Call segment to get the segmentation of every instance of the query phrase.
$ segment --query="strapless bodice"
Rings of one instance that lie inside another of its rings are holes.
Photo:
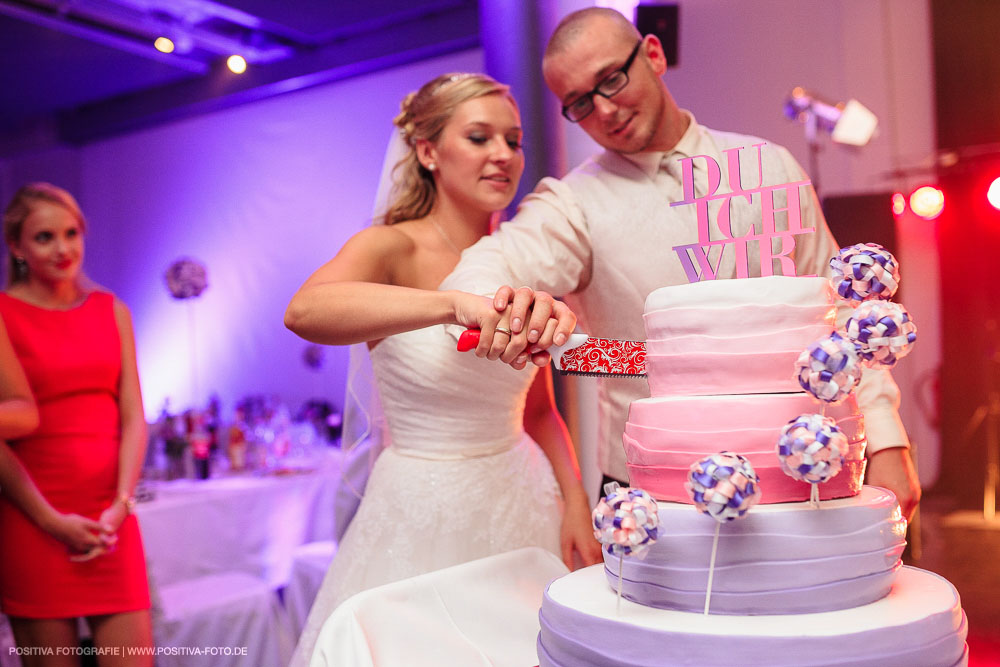
[[[443,324],[388,337],[380,342],[370,353],[392,447],[403,453],[434,458],[459,458],[488,455],[514,446],[523,434],[524,398],[537,370],[532,367],[518,372],[502,362],[476,357],[473,352],[458,353],[455,338],[447,332]]]

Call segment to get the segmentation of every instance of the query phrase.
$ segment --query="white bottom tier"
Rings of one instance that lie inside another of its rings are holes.
[[[792,615],[724,616],[656,609],[621,599],[619,613],[616,593],[608,585],[602,564],[576,571],[552,582],[546,591],[540,613],[541,630],[538,641],[539,667],[639,667],[693,665],[704,667],[755,666],[919,667],[963,667],[968,664],[967,623],[956,588],[936,574],[910,567],[901,568],[887,597],[867,605],[838,611]]]

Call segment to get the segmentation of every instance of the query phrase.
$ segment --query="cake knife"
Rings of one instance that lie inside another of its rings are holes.
[[[591,337],[583,333],[572,333],[564,345],[551,347],[546,350],[550,355],[555,368],[562,374],[598,377],[646,377],[645,362],[646,351],[644,342]],[[466,329],[459,337],[457,347],[458,351],[470,351],[478,345],[480,334],[479,329]]]

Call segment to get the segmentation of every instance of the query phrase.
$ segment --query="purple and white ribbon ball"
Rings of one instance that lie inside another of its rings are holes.
[[[833,404],[839,403],[846,398],[856,386],[860,380],[862,370],[860,358],[853,342],[834,332],[818,340],[801,353],[796,363],[796,373],[800,385],[819,400]]]
[[[886,301],[868,301],[859,305],[845,324],[845,332],[848,338],[855,342],[858,353],[867,364],[874,367],[889,368],[910,352],[916,339],[916,327],[905,308],[897,303]]]
[[[854,302],[859,302],[874,299],[889,299],[897,290],[900,278],[898,264],[893,255],[881,245],[873,243],[865,243],[842,248],[837,256],[829,261],[834,274],[831,280],[836,291],[842,298]]]
[[[720,523],[734,520],[741,517],[760,500],[761,492],[758,477],[749,460],[741,455],[729,451],[711,455],[692,464],[685,487],[698,510],[711,516]]]
[[[658,534],[658,522],[657,503],[647,492],[641,489],[628,487],[619,487],[614,489],[600,501],[593,511],[594,534],[610,554],[641,556],[656,541]]]
[[[841,471],[848,445],[847,437],[837,426],[833,419],[819,414],[801,414],[784,426],[776,447],[776,452],[784,472],[796,480],[812,483],[823,483],[835,476]]]

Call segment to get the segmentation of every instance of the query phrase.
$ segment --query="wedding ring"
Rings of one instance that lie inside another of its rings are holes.
[[[512,337],[513,335],[512,331],[508,328],[502,327],[503,326],[498,326],[496,327],[495,328],[495,332],[506,334],[508,337]]]

